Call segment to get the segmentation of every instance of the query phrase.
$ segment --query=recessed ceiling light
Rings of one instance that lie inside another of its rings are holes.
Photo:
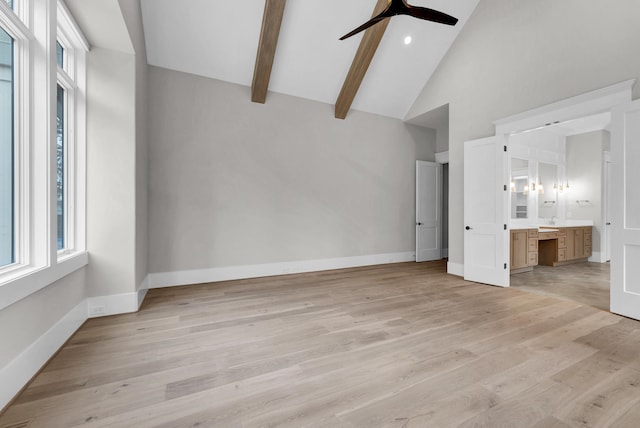
[[[405,45],[409,45],[412,41],[412,37],[410,36],[406,36],[404,39],[404,43]]]

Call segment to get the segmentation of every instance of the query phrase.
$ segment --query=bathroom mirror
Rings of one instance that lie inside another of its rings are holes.
[[[529,166],[529,161],[524,159],[512,158],[511,161],[511,181],[510,185],[511,191],[511,219],[528,219],[529,176],[528,174]]]
[[[540,218],[549,219],[558,215],[558,170],[557,165],[544,163],[540,162],[538,168],[538,174],[539,180],[536,186],[537,187],[536,192],[538,196],[538,215]]]

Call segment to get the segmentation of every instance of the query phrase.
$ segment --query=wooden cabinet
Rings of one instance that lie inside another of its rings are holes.
[[[518,230],[511,230],[510,241],[510,263],[511,273],[519,273],[532,270],[534,266],[538,264],[538,233],[537,229],[520,229]]]
[[[582,227],[574,227],[558,228],[557,236],[552,237],[546,233],[542,235],[547,235],[544,240],[541,240],[539,246],[539,265],[555,266],[585,261],[592,255],[592,226],[584,226]]]

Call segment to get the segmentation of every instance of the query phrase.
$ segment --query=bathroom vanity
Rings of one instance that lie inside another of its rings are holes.
[[[539,250],[539,264],[547,266],[556,266],[586,261],[592,254],[592,226],[582,226],[580,227],[563,227],[555,229],[542,227],[540,229],[538,246]]]
[[[566,226],[515,227],[511,229],[510,244],[511,266],[509,271],[513,274],[531,271],[535,265],[556,266],[586,261],[592,254],[592,225],[572,225]]]

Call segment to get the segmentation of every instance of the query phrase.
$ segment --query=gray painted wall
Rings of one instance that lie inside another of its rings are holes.
[[[408,129],[412,130],[416,127],[414,137],[416,141],[416,160],[435,162],[436,130],[428,128],[422,128],[411,125],[406,125]],[[424,138],[422,141],[420,137]]]
[[[640,12],[640,3],[636,0],[619,0],[613,8],[611,1],[551,0],[483,0],[478,5],[474,13],[417,99],[407,116],[410,119],[448,103],[450,124],[450,229],[449,233],[450,261],[463,264],[463,141],[494,135],[492,122],[497,119],[593,90],[628,79],[640,77],[640,55],[635,55],[640,37],[640,27],[636,22]],[[634,87],[634,98],[640,97],[640,84]]]
[[[149,78],[150,138],[150,272],[163,272],[202,268],[415,251],[415,162],[418,152],[424,157],[423,144],[435,145],[432,133],[417,127],[409,127],[398,120],[351,110],[347,120],[335,120],[330,105],[269,92],[266,105],[250,103],[250,88],[151,66]]]

